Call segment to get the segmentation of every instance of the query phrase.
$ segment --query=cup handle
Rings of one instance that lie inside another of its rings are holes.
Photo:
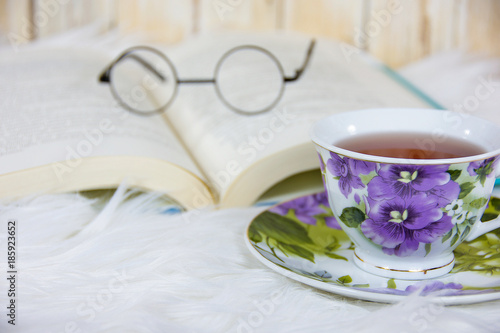
[[[488,232],[500,227],[500,214],[498,217],[494,219],[487,222],[484,222],[478,221],[479,225],[475,226],[474,230],[464,239],[467,241],[471,241],[476,238]],[[500,178],[500,168],[498,168],[496,174],[497,180],[496,178],[495,185],[498,185]]]
[[[471,241],[480,236],[488,232],[500,227],[500,216],[498,216],[498,217],[492,220],[485,222],[477,221],[478,225],[474,227],[474,228],[465,239],[467,241]]]

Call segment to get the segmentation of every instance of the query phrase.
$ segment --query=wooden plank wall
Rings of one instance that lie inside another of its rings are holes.
[[[188,35],[206,31],[233,30],[257,30],[261,31],[284,30],[294,30],[316,35],[332,37],[352,44],[368,51],[391,66],[398,67],[442,50],[461,49],[500,57],[500,45],[497,34],[500,29],[500,0],[494,0],[197,0],[0,0],[0,31],[11,43],[28,41],[49,36],[62,31],[96,21],[102,22],[104,31],[117,28],[123,33],[144,32],[153,40],[167,42],[179,42]]]

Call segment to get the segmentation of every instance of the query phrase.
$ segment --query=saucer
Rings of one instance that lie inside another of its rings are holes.
[[[417,293],[422,296],[436,296],[439,302],[445,305],[474,303],[500,299],[500,229],[494,230],[471,241],[462,243],[455,251],[455,266],[449,274],[437,278],[420,281],[390,279],[370,274],[360,269],[354,264],[353,255],[354,245],[340,228],[330,209],[324,192],[300,197],[269,208],[253,219],[248,227],[245,239],[250,252],[265,265],[275,271],[292,279],[322,290],[340,295],[364,300],[388,303],[398,302],[407,295]],[[492,197],[482,219],[487,222],[500,214],[500,198]]]

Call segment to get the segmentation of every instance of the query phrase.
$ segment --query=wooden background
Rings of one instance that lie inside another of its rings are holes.
[[[187,35],[209,30],[257,30],[261,31],[284,30],[295,30],[317,35],[333,37],[364,49],[395,68],[442,50],[459,49],[496,56],[500,56],[500,0],[120,0],[0,0],[0,32],[8,42],[26,42],[96,21],[102,22],[103,30],[116,29],[123,33],[144,31],[154,40],[168,42],[179,42]]]

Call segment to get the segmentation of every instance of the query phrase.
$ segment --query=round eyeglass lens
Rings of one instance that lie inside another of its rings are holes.
[[[245,46],[232,49],[222,57],[215,70],[216,90],[219,96],[224,103],[233,110],[240,113],[251,114],[261,113],[267,111],[276,105],[282,96],[284,88],[284,78],[282,66],[274,56],[264,49],[252,46]]]
[[[174,67],[167,58],[157,51],[144,48],[129,51],[112,67],[111,74],[112,90],[114,94],[124,107],[134,112],[144,114],[160,112],[167,107],[174,99],[177,89],[177,76]]]

